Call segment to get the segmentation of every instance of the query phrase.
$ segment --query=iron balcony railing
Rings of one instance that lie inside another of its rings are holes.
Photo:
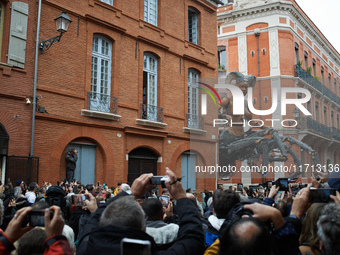
[[[329,138],[333,138],[339,140],[340,140],[340,130],[334,127],[329,127],[314,120],[309,117],[301,117],[299,123],[299,127],[302,129],[311,131]]]
[[[326,96],[339,105],[340,105],[340,98],[325,86],[310,74],[303,69],[303,68],[298,65],[295,65],[295,76],[300,78],[309,84],[324,95]]]
[[[331,130],[332,136],[335,140],[336,139],[340,141],[340,130],[336,128],[332,127]]]
[[[204,117],[192,114],[187,114],[187,126],[188,128],[192,128],[197,129],[204,130]]]
[[[109,95],[91,92],[88,92],[88,110],[90,110],[102,112],[117,114],[117,99],[118,98],[109,96]]]
[[[147,120],[159,122],[163,122],[163,108],[161,107],[156,106],[147,104],[141,104],[141,119],[145,119]]]

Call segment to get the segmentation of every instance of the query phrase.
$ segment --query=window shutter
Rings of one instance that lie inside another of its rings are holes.
[[[28,10],[28,4],[21,2],[12,2],[11,18],[10,35],[8,55],[8,64],[10,64],[17,67],[24,68],[25,64],[25,56],[26,48],[27,32]]]

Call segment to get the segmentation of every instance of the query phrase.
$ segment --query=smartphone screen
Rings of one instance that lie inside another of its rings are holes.
[[[89,196],[86,194],[80,194],[78,195],[72,195],[71,199],[72,203],[72,205],[79,206],[84,206],[85,204],[84,202],[86,199],[89,200]]]
[[[146,240],[142,240],[126,238],[123,238],[121,242],[121,255],[134,255],[138,254],[143,255],[151,255],[151,245],[150,241]]]
[[[169,197],[167,196],[160,196],[160,198],[159,198],[161,202],[163,207],[167,208],[169,201]]]
[[[275,183],[276,187],[280,187],[279,190],[280,191],[288,191],[288,179],[286,178],[279,178],[279,179],[275,181]]]
[[[243,184],[242,183],[238,183],[237,186],[237,191],[241,191],[242,193],[243,188]]]
[[[276,203],[280,202],[284,197],[285,192],[283,191],[279,191],[275,197],[274,200],[275,204]]]
[[[311,203],[327,203],[331,201],[330,196],[331,195],[336,195],[336,190],[334,189],[312,189],[310,190],[309,201]]]

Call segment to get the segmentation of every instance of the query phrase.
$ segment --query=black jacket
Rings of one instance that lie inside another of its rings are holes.
[[[72,154],[68,152],[67,151],[66,160],[66,171],[74,171],[76,167],[76,162],[78,158],[78,156],[74,154]]]
[[[177,239],[171,246],[164,250],[164,247],[156,245],[152,237],[140,230],[129,227],[117,226],[112,226],[98,227],[99,219],[105,207],[98,208],[98,209],[92,216],[83,232],[79,241],[80,244],[77,250],[77,254],[120,254],[120,242],[122,238],[126,237],[134,239],[149,240],[151,243],[152,254],[161,255],[170,255],[174,254],[179,255],[181,254],[186,255],[195,254],[199,255],[204,253],[204,238],[201,223],[197,209],[193,204],[189,198],[183,198],[177,201],[177,211],[179,219],[178,225],[180,226]],[[109,204],[115,199],[123,196],[123,192],[109,201]]]

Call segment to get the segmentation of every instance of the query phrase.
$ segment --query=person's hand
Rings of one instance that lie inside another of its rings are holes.
[[[22,227],[22,223],[28,214],[32,209],[32,207],[26,207],[17,211],[15,215],[11,221],[9,223],[6,229],[5,234],[12,242],[14,242],[20,238],[24,234],[32,229],[32,227],[28,226]]]
[[[274,198],[277,194],[280,188],[281,187],[276,187],[276,185],[272,185],[272,186],[269,193],[268,197],[271,198],[273,198],[274,200]]]
[[[294,201],[292,205],[291,214],[293,214],[297,216],[297,218],[301,219],[301,218],[307,210],[309,206],[309,200],[310,186],[307,186],[309,187],[300,190],[296,195],[294,199]]]
[[[181,182],[179,181],[174,172],[172,172],[167,166],[166,168],[166,175],[169,176],[170,180],[170,182],[165,182],[165,185],[169,192],[172,197],[176,200],[178,200],[182,198],[186,198],[186,193],[182,186]]]
[[[77,150],[74,150],[74,154],[77,155],[78,154]]]
[[[268,221],[272,222],[275,229],[277,229],[281,228],[284,224],[285,223],[280,211],[273,207],[272,207],[258,203],[254,203],[252,204],[248,204],[244,205],[244,209],[252,211],[254,215],[252,216],[259,219],[264,222]]]
[[[142,174],[141,176],[134,180],[134,181],[130,189],[131,193],[137,198],[140,197],[145,194],[146,191],[154,187],[154,185],[152,185],[151,186],[150,181],[153,176],[152,172],[147,174]]]
[[[173,203],[170,201],[169,200],[168,206],[165,208],[164,209],[165,215],[164,216],[168,218],[169,217],[173,216]]]
[[[332,195],[330,195],[330,197],[335,203],[340,204],[340,194],[337,190],[336,192],[336,196]]]
[[[312,181],[312,187],[317,188],[315,189],[321,188],[321,177],[318,181],[314,176],[313,174],[311,179]]]
[[[12,207],[16,206],[16,204],[15,199],[11,199],[8,205],[8,207]]]
[[[58,236],[56,235],[61,235],[65,224],[64,220],[61,214],[61,210],[60,207],[56,206],[51,206],[50,208],[45,210],[45,229],[47,236],[47,237]],[[54,211],[54,214],[52,219],[50,219],[50,213],[49,209],[50,210]]]
[[[86,193],[89,197],[89,200],[86,200],[84,201],[86,205],[85,209],[89,210],[91,213],[97,210],[97,208],[98,208],[96,199],[90,192],[89,194],[86,190],[85,195]]]
[[[293,201],[293,193],[291,189],[291,185],[289,185],[289,191],[287,193],[287,204],[291,204]]]
[[[244,188],[242,188],[242,192],[244,196],[248,197],[248,195]]]

